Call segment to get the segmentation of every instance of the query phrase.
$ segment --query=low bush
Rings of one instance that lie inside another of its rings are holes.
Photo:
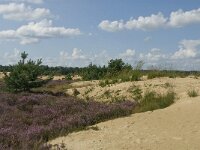
[[[76,89],[77,88],[73,89],[73,95],[76,96],[77,96],[81,93]]]
[[[167,107],[173,103],[174,103],[175,95],[175,93],[171,91],[170,91],[166,94],[157,94],[157,93],[153,91],[149,91],[145,93],[144,96],[139,103],[139,107],[137,111],[139,112],[152,111],[157,109],[161,109]]]
[[[74,97],[66,96],[54,96],[46,94],[20,93],[16,94],[10,93],[0,93],[0,149],[40,149],[43,144],[49,140],[76,130],[84,129],[86,126],[95,124],[101,121],[113,118],[130,114],[133,110],[135,106],[135,103],[130,101],[125,101],[117,103],[110,104],[106,104],[93,101],[90,100],[87,102],[80,100],[75,99]]]
[[[107,80],[103,80],[99,82],[99,86],[104,87],[108,85],[114,84],[119,82],[119,80],[115,79],[111,80],[105,79]]]
[[[193,89],[191,90],[189,90],[187,94],[188,94],[189,97],[197,97],[198,95],[198,91]]]
[[[143,89],[141,89],[137,86],[133,85],[135,86],[131,86],[128,91],[132,94],[133,99],[138,102],[142,99],[142,92],[143,94],[142,90]]]

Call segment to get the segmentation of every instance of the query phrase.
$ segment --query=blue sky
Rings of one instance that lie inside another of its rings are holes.
[[[134,65],[137,61],[142,60],[145,62],[145,68],[150,68],[152,65],[161,68],[168,68],[186,70],[200,70],[200,0],[191,1],[187,0],[170,0],[166,1],[154,0],[97,0],[20,0],[0,0],[0,64],[5,65],[12,64],[17,62],[22,51],[28,52],[30,57],[34,59],[39,58],[43,58],[43,63],[53,66],[85,66],[92,62],[99,65],[107,64],[108,60],[121,57],[124,61]]]

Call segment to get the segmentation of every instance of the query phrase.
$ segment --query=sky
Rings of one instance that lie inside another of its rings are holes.
[[[34,59],[42,58],[44,65],[57,66],[64,66],[81,67],[86,66],[91,63],[99,65],[106,65],[110,59],[121,58],[126,62],[134,66],[137,62],[141,60],[145,63],[144,68],[174,69],[185,70],[200,70],[200,0],[168,0],[166,1],[156,0],[81,0],[0,0],[0,65],[4,65],[15,64],[20,58],[20,53],[25,51],[29,54],[29,58]]]

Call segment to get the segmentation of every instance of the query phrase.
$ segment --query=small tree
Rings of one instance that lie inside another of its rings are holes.
[[[42,80],[38,78],[41,74],[42,76],[42,69],[40,65],[42,64],[42,63],[41,59],[36,60],[38,61],[28,60],[25,64],[25,59],[27,58],[28,54],[27,55],[24,51],[21,55],[22,60],[19,61],[18,64],[14,65],[12,71],[11,70],[10,74],[4,73],[5,75],[4,79],[7,86],[10,91],[19,92],[24,91],[28,91],[32,88],[38,87],[50,80],[50,78],[46,80]]]
[[[131,65],[127,64],[124,63],[122,59],[114,59],[116,60],[111,59],[108,63],[108,74],[115,75],[123,70],[132,70],[132,69]]]

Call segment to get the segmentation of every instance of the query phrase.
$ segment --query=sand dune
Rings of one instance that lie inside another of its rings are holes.
[[[70,150],[113,150],[122,150],[120,149],[135,150],[199,150],[200,148],[200,97],[191,98],[187,96],[187,90],[193,88],[198,88],[200,84],[200,79],[186,78],[184,79],[166,79],[173,83],[175,87],[174,89],[178,94],[179,98],[176,103],[167,108],[145,113],[134,114],[128,117],[122,118],[117,119],[100,123],[96,125],[99,129],[98,131],[92,129],[75,133],[72,133],[67,136],[57,138],[49,142],[52,144],[65,144],[66,148]],[[155,79],[150,82],[157,82],[164,81],[161,79]]]
[[[138,114],[134,114],[129,117],[121,118],[97,124],[99,131],[90,130],[73,133],[65,137],[61,137],[54,140],[49,143],[54,144],[64,143],[67,149],[72,150],[101,150],[99,149],[105,150],[109,149],[118,150],[124,149],[133,150],[131,149],[138,150],[199,150],[200,146],[200,97],[195,97],[197,98],[184,99],[169,107],[165,109],[161,110],[157,110],[153,112],[147,112]]]

